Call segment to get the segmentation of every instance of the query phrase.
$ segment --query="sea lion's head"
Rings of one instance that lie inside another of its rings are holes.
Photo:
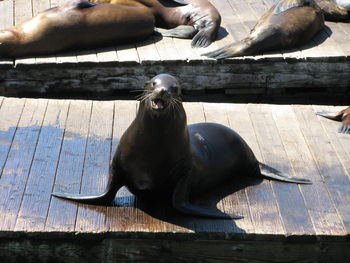
[[[178,105],[182,103],[182,99],[181,90],[178,80],[174,77],[168,74],[159,74],[150,80],[145,83],[145,90],[142,96],[141,101],[145,103],[147,108],[156,114],[160,114],[164,112],[167,112],[178,107]]]

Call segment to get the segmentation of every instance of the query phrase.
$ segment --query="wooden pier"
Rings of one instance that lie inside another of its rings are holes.
[[[53,56],[26,58],[0,61],[0,90],[3,95],[25,96],[96,97],[109,97],[134,89],[139,89],[147,79],[161,72],[166,72],[180,77],[186,94],[202,94],[219,92],[230,95],[232,100],[239,101],[305,103],[316,101],[323,103],[348,103],[350,94],[350,23],[338,23],[326,22],[326,29],[320,33],[306,46],[288,51],[218,61],[201,56],[201,54],[246,37],[250,30],[261,16],[273,4],[274,0],[211,0],[221,13],[223,21],[218,40],[206,49],[191,49],[189,40],[184,40],[154,36],[144,42],[130,45],[61,54]],[[0,4],[0,28],[5,28],[23,21],[50,7],[59,5],[65,0],[2,0]]]
[[[116,205],[111,207],[84,205],[51,197],[52,191],[61,191],[97,194],[105,189],[110,159],[118,144],[118,140],[136,115],[137,101],[97,101],[0,98],[0,258],[6,262],[104,262],[314,262],[346,262],[350,255],[349,233],[350,229],[350,136],[336,133],[339,124],[314,115],[316,111],[323,110],[337,111],[342,107],[293,105],[203,103],[184,103],[189,123],[200,122],[218,122],[234,129],[248,142],[259,160],[288,174],[312,180],[313,185],[297,185],[265,180],[241,188],[218,201],[218,207],[223,211],[244,216],[242,220],[213,220],[197,218],[181,214],[167,206],[159,204],[148,204],[138,200],[124,188],[116,197]]]
[[[306,46],[293,50],[218,61],[201,57],[203,53],[244,38],[260,16],[273,4],[274,0],[211,0],[224,18],[218,41],[204,49],[191,49],[189,40],[153,37],[142,43],[40,57],[0,60],[0,95],[8,97],[0,97],[0,262],[7,262],[258,262],[348,262],[350,255],[350,135],[337,134],[338,123],[316,116],[315,112],[325,110],[337,112],[345,106],[303,105],[295,103],[348,105],[350,100],[350,23],[326,23],[327,27]],[[51,197],[53,191],[98,194],[106,187],[109,164],[121,136],[135,116],[138,104],[135,100],[111,100],[116,96],[143,87],[144,81],[160,73],[171,73],[179,78],[187,100],[193,95],[200,94],[195,100],[214,94],[222,94],[229,102],[282,102],[288,105],[192,102],[184,102],[189,123],[204,122],[218,122],[234,129],[246,140],[259,160],[285,173],[312,180],[312,185],[297,185],[265,180],[237,186],[237,190],[217,200],[219,210],[244,216],[242,220],[210,220],[184,215],[163,204],[150,204],[136,198],[125,187],[117,194],[115,206],[106,207],[79,204]],[[65,0],[2,0],[0,4],[0,28],[5,28],[23,21],[50,7],[59,5]],[[88,100],[58,99],[58,97],[83,98]],[[38,99],[18,97],[52,97]],[[103,98],[108,100],[100,101],[91,98]]]

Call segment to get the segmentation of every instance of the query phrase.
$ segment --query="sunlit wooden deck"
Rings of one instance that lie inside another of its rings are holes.
[[[199,56],[203,53],[244,38],[262,14],[273,4],[274,0],[211,0],[223,16],[222,28],[220,32],[219,40],[206,49],[190,49],[190,40],[154,37],[144,42],[131,45],[62,54],[54,56],[27,58],[0,61],[0,91],[6,95],[63,96],[67,94],[78,97],[91,96],[109,97],[126,90],[138,89],[146,79],[160,72],[167,72],[174,75],[181,76],[184,90],[190,93],[201,93],[217,91],[234,96],[235,101],[280,101],[287,97],[289,101],[292,99],[297,102],[307,103],[309,97],[322,102],[345,103],[349,100],[350,74],[350,23],[335,23],[327,22],[327,28],[313,39],[307,46],[290,51],[278,52],[256,56],[231,59],[219,62]],[[37,0],[33,1],[21,0],[0,0],[0,28],[5,28],[23,21],[50,7],[58,5],[65,0]]]
[[[350,229],[350,136],[336,133],[338,124],[316,116],[314,112],[322,109],[337,110],[341,107],[288,105],[284,106],[261,104],[184,103],[189,123],[206,121],[223,123],[241,134],[252,148],[258,159],[286,173],[312,180],[313,184],[301,186],[270,181],[266,180],[243,188],[229,195],[217,204],[220,209],[245,216],[240,220],[212,220],[196,218],[180,214],[163,205],[141,203],[125,189],[118,194],[115,207],[102,207],[77,204],[51,197],[52,190],[87,193],[100,193],[105,187],[110,159],[118,143],[118,139],[136,115],[137,101],[99,101],[28,99],[5,98],[0,97],[0,258],[5,262],[38,262],[38,258],[43,262],[53,260],[75,262],[114,262],[118,260],[122,262],[237,262],[316,262],[346,262],[350,255],[349,233]]]

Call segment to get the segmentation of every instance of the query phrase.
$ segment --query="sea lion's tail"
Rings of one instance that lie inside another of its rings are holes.
[[[301,178],[293,177],[291,177],[282,173],[279,171],[269,166],[262,163],[259,163],[260,170],[262,175],[266,178],[280,181],[293,183],[302,184],[311,184],[313,183],[309,180]]]

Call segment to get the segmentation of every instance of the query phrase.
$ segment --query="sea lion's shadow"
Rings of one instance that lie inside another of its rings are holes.
[[[167,201],[159,199],[155,200],[144,200],[135,198],[134,206],[150,216],[164,222],[169,223],[184,228],[197,232],[210,232],[214,231],[220,233],[226,232],[227,233],[245,233],[245,231],[237,226],[234,220],[202,218],[184,214],[174,209]],[[218,203],[225,198],[230,199],[235,199],[235,193],[249,186],[260,184],[263,179],[256,178],[252,179],[238,180],[234,182],[217,187],[208,193],[204,195],[196,197],[196,202],[193,202],[194,204],[215,209],[216,209]],[[115,198],[115,203],[117,206],[121,204],[125,207],[125,204],[131,205],[130,201],[130,196],[120,196]],[[229,211],[233,214],[245,217],[250,216],[242,213],[243,212],[238,210],[236,211]],[[226,205],[230,202],[226,202],[225,208],[231,208]]]

